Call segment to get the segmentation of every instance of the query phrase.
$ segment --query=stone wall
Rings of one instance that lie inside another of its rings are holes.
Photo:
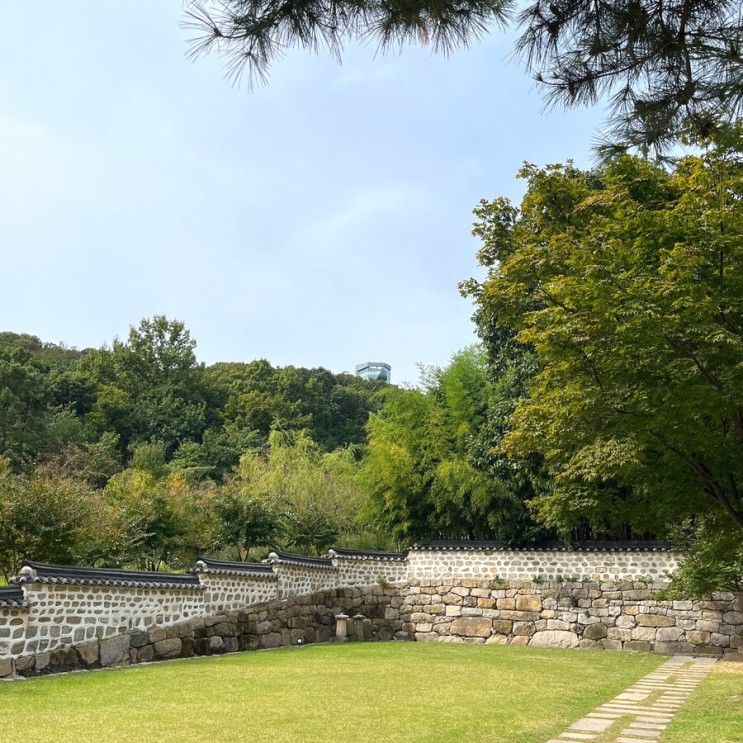
[[[451,548],[423,548],[411,550],[408,555],[408,580],[460,578],[519,580],[547,579],[584,580],[630,580],[645,579],[659,581],[674,573],[678,566],[677,552],[665,549],[642,549],[622,550],[618,549],[572,550],[558,549],[540,550],[464,547],[459,546]]]
[[[408,564],[407,555],[402,553],[367,552],[363,553],[348,550],[332,549],[329,553],[332,564],[338,569],[338,585],[370,585],[382,583],[391,583],[408,580]]]
[[[148,573],[48,565],[29,562],[15,579],[13,588],[0,589],[0,661],[38,654],[44,655],[62,648],[111,638],[135,630],[170,627],[196,617],[208,617],[267,603],[280,598],[310,594],[321,590],[377,584],[376,577],[385,567],[358,572],[355,577],[346,572],[340,584],[339,569],[327,558],[312,558],[273,552],[266,563],[240,563],[201,559],[190,574]],[[370,567],[377,560],[369,559],[365,563]]]
[[[305,596],[273,601],[240,611],[195,618],[166,627],[152,627],[148,630],[130,630],[111,637],[70,644],[50,652],[38,653],[0,662],[0,677],[11,675],[32,676],[81,669],[121,666],[166,659],[323,642],[330,640],[335,634],[335,615],[341,613],[364,616],[365,640],[388,640],[400,632],[402,622],[385,617],[397,590],[391,587],[370,586],[365,588],[332,589]]]
[[[334,549],[326,559],[272,552],[265,563],[239,563],[201,559],[189,574],[143,573],[27,563],[11,587],[0,589],[0,677],[15,672],[46,672],[44,664],[60,669],[75,663],[109,665],[166,656],[178,645],[180,654],[205,652],[202,640],[209,639],[209,653],[218,649],[217,634],[231,651],[249,642],[266,648],[268,643],[327,639],[334,612],[358,610],[356,606],[343,606],[343,601],[370,596],[389,597],[383,632],[377,627],[374,637],[457,642],[481,642],[703,653],[743,657],[743,597],[719,593],[704,601],[661,601],[657,594],[677,565],[677,553],[666,549],[509,550],[486,543],[411,549],[410,553],[364,552]],[[258,628],[242,626],[238,633],[224,634],[244,620],[212,620],[238,611],[251,617],[266,610]],[[320,590],[330,603],[312,603]],[[355,628],[370,632],[368,624]]]
[[[705,600],[659,600],[659,586],[640,582],[549,582],[542,584],[526,581],[505,582],[459,579],[417,581],[404,586],[387,611],[388,619],[402,621],[401,631],[412,639],[420,641],[460,642],[643,651],[721,655],[739,658],[743,640],[743,594],[718,593]]]
[[[274,572],[278,577],[279,585],[278,597],[283,598],[295,595],[307,594],[340,585],[338,579],[338,570],[329,559],[304,557],[285,553],[270,552],[267,562],[271,565]]]
[[[32,610],[28,615],[25,637],[10,648],[12,655],[21,655],[52,650],[64,645],[76,644],[87,640],[106,638],[117,634],[123,629],[146,629],[156,625],[165,626],[206,613],[200,588],[106,586],[34,583],[26,589],[26,598]]]
[[[0,676],[2,676],[2,665],[5,659],[17,654],[21,647],[25,645],[28,616],[28,608],[0,606]]]
[[[204,606],[204,615],[218,614],[222,612],[240,610],[255,604],[267,602],[277,598],[279,593],[279,576],[272,572],[264,573],[253,573],[214,569],[199,569],[197,562],[197,567],[200,583],[203,589],[202,599]]]

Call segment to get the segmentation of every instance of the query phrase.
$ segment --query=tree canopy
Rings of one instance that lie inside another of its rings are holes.
[[[205,366],[196,360],[196,342],[182,322],[155,315],[132,327],[125,341],[115,340],[110,347],[77,351],[27,335],[0,332],[0,575],[11,576],[22,559],[33,558],[65,563],[122,564],[142,568],[183,568],[202,551],[240,558],[263,556],[271,546],[318,552],[336,541],[373,547],[388,547],[387,538],[371,521],[360,522],[366,493],[357,475],[369,413],[380,408],[382,383],[318,368],[274,367],[266,360]]]
[[[275,367],[263,359],[245,363],[220,363],[207,367],[195,360],[196,342],[182,322],[155,315],[132,327],[125,341],[115,339],[111,347],[81,351],[39,341],[35,336],[0,333],[0,453],[19,469],[41,458],[60,457],[78,463],[87,480],[97,483],[128,463],[136,446],[157,441],[164,446],[165,458],[198,479],[220,480],[234,468],[243,452],[266,444],[273,427],[288,431],[305,430],[326,451],[364,443],[366,418],[379,406],[378,392],[385,384],[319,368]]]
[[[522,393],[510,370],[492,376],[482,347],[474,346],[457,353],[446,368],[426,370],[421,390],[389,389],[384,407],[368,421],[369,441],[363,467],[370,493],[373,518],[400,541],[405,542],[435,538],[496,539],[509,544],[521,546],[541,541],[547,533],[529,517],[526,502],[542,491],[536,471],[523,461],[507,461],[496,451],[505,430],[504,414],[512,408]]]
[[[739,1],[730,0],[538,0],[520,12],[519,21],[522,31],[516,49],[547,93],[549,102],[570,106],[583,103],[593,104],[603,95],[609,96],[611,124],[601,137],[603,153],[610,154],[631,147],[663,153],[684,131],[707,135],[722,121],[734,121],[743,111],[743,27]]]
[[[743,24],[738,0],[537,0],[516,14],[515,0],[409,0],[405,2],[378,2],[374,0],[311,0],[289,3],[266,0],[193,0],[187,5],[188,25],[194,32],[190,51],[193,57],[213,49],[228,58],[228,75],[237,81],[246,69],[252,80],[265,80],[272,61],[291,48],[326,49],[339,60],[344,42],[355,40],[376,42],[381,49],[397,48],[408,43],[421,43],[445,53],[470,44],[495,27],[514,21],[521,31],[515,50],[545,90],[549,101],[570,106],[594,102],[605,94],[610,97],[610,127],[604,143],[606,152],[635,147],[660,154],[687,129],[709,133],[721,121],[738,118],[743,106]]]
[[[541,452],[556,486],[531,502],[541,522],[564,531],[586,518],[599,529],[625,520],[637,530],[668,534],[685,523],[705,524],[727,533],[743,534],[743,227],[741,129],[734,129],[699,155],[686,157],[670,172],[637,158],[622,155],[590,173],[571,166],[525,167],[520,174],[527,182],[527,193],[518,209],[502,198],[480,205],[478,229],[486,242],[479,258],[490,274],[476,290],[482,316],[494,327],[515,330],[519,341],[534,348],[540,364],[526,398],[519,401],[500,449],[515,457]]]

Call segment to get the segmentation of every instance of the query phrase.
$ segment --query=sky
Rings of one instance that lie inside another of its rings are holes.
[[[225,62],[216,55],[189,61],[182,0],[78,0],[46,3],[8,3],[4,8],[0,52],[0,328],[78,347],[98,347],[126,334],[141,318],[161,314],[184,321],[198,343],[197,357],[205,363],[265,358],[276,365],[323,366],[339,373],[367,360],[387,361],[396,383],[417,381],[417,364],[444,365],[456,350],[475,341],[471,304],[459,296],[457,282],[479,274],[476,262],[477,241],[471,236],[472,210],[480,199],[503,195],[518,200],[525,186],[514,177],[523,160],[541,164],[572,159],[579,165],[590,166],[601,110],[544,110],[542,96],[519,63],[510,59],[514,35],[495,29],[483,42],[446,58],[412,46],[395,55],[379,55],[373,46],[348,46],[341,66],[325,55],[296,50],[274,64],[268,84],[253,90],[233,86],[224,78]]]

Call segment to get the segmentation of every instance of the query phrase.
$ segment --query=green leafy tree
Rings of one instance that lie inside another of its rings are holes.
[[[133,403],[130,395],[115,384],[103,383],[96,387],[96,397],[89,414],[86,417],[86,425],[91,437],[98,438],[108,433],[115,435],[119,444],[120,452],[124,455],[132,442],[139,439],[137,424]]]
[[[234,550],[238,560],[246,560],[251,549],[272,547],[281,541],[284,526],[282,516],[276,504],[267,499],[247,495],[243,489],[233,482],[223,486],[213,502],[213,509],[217,519],[214,546],[217,549],[229,548]]]
[[[556,104],[594,103],[600,96],[608,95],[612,106],[610,146],[652,148],[661,151],[687,127],[708,132],[719,121],[740,116],[743,99],[743,29],[737,0],[602,0],[535,0],[516,16],[521,32],[516,49]],[[446,53],[478,39],[491,28],[512,21],[516,4],[511,0],[470,0],[466,2],[418,0],[404,3],[345,0],[330,2],[278,3],[267,0],[193,0],[187,7],[190,25],[195,31],[190,53],[195,57],[212,49],[228,57],[228,75],[237,80],[246,68],[253,79],[265,79],[271,62],[291,47],[326,48],[339,59],[344,41],[374,39],[383,50],[419,42]]]
[[[7,578],[16,574],[26,559],[66,564],[92,564],[116,561],[127,541],[127,535],[100,493],[84,482],[65,475],[52,468],[38,468],[27,474],[12,474],[8,460],[0,460],[0,574]]]
[[[372,494],[372,517],[398,539],[405,542],[435,538],[457,539],[462,538],[495,539],[518,546],[544,539],[544,532],[532,521],[525,503],[539,492],[536,475],[524,464],[508,460],[495,450],[502,437],[504,409],[516,404],[509,376],[494,377],[483,348],[475,346],[459,352],[445,369],[428,370],[424,375],[422,390],[389,390],[382,410],[370,419],[368,452],[362,466]]]
[[[124,452],[134,444],[144,441],[160,441],[164,443],[169,457],[181,442],[189,440],[198,441],[206,428],[217,422],[220,401],[207,382],[203,367],[197,363],[194,351],[196,345],[182,322],[169,320],[162,315],[141,321],[137,327],[132,327],[126,342],[115,341],[111,350],[105,348],[87,353],[68,376],[67,384],[78,383],[86,397],[91,386],[95,391],[92,403],[78,401],[78,412],[83,415],[91,438],[99,438],[104,432],[114,432],[119,438],[120,449]]]
[[[111,432],[105,432],[98,441],[68,444],[56,455],[50,459],[50,466],[55,468],[72,478],[78,478],[97,488],[103,488],[109,479],[123,468],[118,445],[118,436]]]
[[[52,403],[61,408],[68,410],[81,417],[90,413],[96,401],[96,384],[89,376],[82,374],[73,366],[72,368],[51,371],[48,375],[48,382],[50,386],[50,395]]]
[[[104,493],[109,505],[116,510],[122,522],[128,524],[131,534],[131,549],[124,561],[142,569],[182,568],[191,563],[199,553],[208,548],[213,540],[210,525],[210,500],[208,492],[194,487],[178,473],[168,474],[164,464],[159,464],[151,449],[145,453],[141,447],[142,457],[135,460],[140,467],[131,467],[113,476],[106,485]]]
[[[225,400],[222,418],[224,426],[234,435],[237,431],[257,433],[266,442],[273,427],[286,431],[307,430],[312,438],[326,451],[365,442],[365,423],[370,413],[379,407],[378,391],[385,385],[378,382],[370,382],[345,374],[335,375],[325,369],[308,369],[295,367],[273,368],[265,359],[245,364],[216,364],[208,370],[209,379],[221,389]]]
[[[16,349],[6,350],[0,348],[0,456],[10,459],[16,467],[26,464],[48,448],[53,448],[66,439],[64,424],[67,420],[62,410],[52,406],[50,385],[44,369],[39,363],[33,360],[28,352]]]
[[[188,441],[181,444],[170,463],[171,469],[179,471],[196,480],[210,480],[216,482],[222,481],[226,477],[237,467],[241,455],[247,451],[258,447],[262,441],[258,432],[250,429],[240,429],[232,426],[227,428],[205,430],[201,443]]]
[[[360,528],[360,518],[365,505],[365,494],[358,477],[358,466],[353,451],[348,449],[327,453],[305,433],[272,431],[267,449],[245,453],[241,459],[238,471],[241,485],[246,495],[283,514],[285,525],[283,539],[288,546],[305,546],[318,553],[338,538],[347,543],[356,537]]]
[[[0,349],[11,351],[21,351],[41,367],[53,371],[62,372],[73,367],[78,360],[88,353],[90,349],[82,350],[68,347],[64,345],[41,341],[37,336],[26,334],[19,334],[5,331],[0,333]]]
[[[672,535],[685,553],[685,558],[673,576],[673,580],[664,593],[673,598],[704,597],[715,591],[726,591],[739,592],[743,591],[743,542],[738,531],[732,530],[721,522],[726,518],[718,513],[708,513],[701,517],[687,520],[673,530]]]
[[[247,390],[227,399],[223,417],[225,424],[234,430],[249,432],[256,432],[265,443],[273,426],[280,424],[284,430],[301,430],[309,426],[310,418],[302,414],[296,401],[288,400],[278,392],[267,392],[259,390]]]
[[[427,496],[431,479],[429,462],[436,463],[436,445],[429,429],[432,416],[433,401],[419,390],[391,390],[387,393],[384,406],[368,423],[369,441],[363,465],[363,471],[372,496],[371,517],[398,541],[407,542],[427,536],[431,507]]]
[[[287,531],[288,535],[288,547],[302,554],[321,554],[338,541],[341,536],[338,525],[334,521],[331,514],[327,514],[318,507],[310,506],[309,508],[298,512],[293,512],[288,515]]]
[[[165,478],[169,471],[166,461],[166,447],[163,441],[152,441],[150,442],[143,442],[133,445],[132,449],[131,468],[142,473],[146,473],[159,480]]]
[[[102,461],[110,453],[125,466],[138,445],[159,442],[164,446],[165,461],[194,481],[220,481],[232,472],[244,451],[266,445],[271,430],[306,431],[326,450],[364,443],[367,415],[379,407],[378,392],[383,385],[344,374],[336,375],[324,369],[274,368],[266,361],[216,364],[208,369],[196,362],[195,342],[183,324],[159,315],[132,327],[126,342],[114,341],[113,347],[78,351],[40,341],[37,337],[0,332],[0,452],[11,458],[16,468],[27,466],[37,458],[52,459],[69,474],[79,465],[83,478],[101,487],[105,477],[120,468],[111,460]],[[118,453],[103,451],[115,439]],[[99,457],[97,474],[89,469]],[[66,468],[61,460],[70,458]]]
[[[195,342],[182,322],[169,320],[163,316],[156,316],[151,319],[142,320],[137,328],[131,328],[127,343],[114,343],[112,359],[117,385],[127,396],[134,421],[137,440],[152,440],[163,441],[169,454],[184,440],[198,440],[211,421],[210,391],[205,382],[203,369],[195,359]]]
[[[583,518],[600,530],[628,522],[636,531],[663,534],[689,518],[741,536],[743,523],[743,234],[741,130],[733,130],[703,153],[684,158],[671,173],[640,159],[622,155],[591,173],[568,166],[525,167],[520,174],[527,182],[527,192],[518,210],[502,199],[484,206],[494,237],[483,257],[490,274],[478,291],[481,309],[495,326],[518,332],[518,341],[534,349],[540,363],[527,397],[518,403],[501,450],[519,458],[539,453],[556,480],[554,489],[533,501],[540,520],[566,533]]]

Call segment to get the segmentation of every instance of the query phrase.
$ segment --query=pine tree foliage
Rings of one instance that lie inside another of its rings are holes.
[[[430,44],[438,52],[448,53],[481,37],[494,24],[502,24],[507,20],[512,0],[322,0],[304,0],[292,3],[279,0],[194,0],[188,5],[186,26],[196,34],[191,41],[191,56],[196,57],[213,49],[228,57],[228,77],[236,81],[247,71],[252,82],[265,80],[271,62],[289,49],[297,47],[317,51],[323,48],[339,59],[345,40],[375,40],[381,49],[395,48],[408,43]]]
[[[709,134],[717,121],[739,117],[743,101],[743,74],[741,4],[736,0],[538,0],[520,13],[519,20],[523,31],[516,48],[538,80],[548,88],[550,102],[567,105],[592,104],[605,95],[610,96],[611,120],[602,148],[607,155],[631,147],[663,153],[687,128],[693,133]]]
[[[189,0],[186,26],[194,32],[189,53],[194,57],[213,50],[228,58],[228,77],[237,82],[246,70],[252,82],[265,81],[271,62],[292,48],[326,50],[339,60],[344,41],[376,42],[381,50],[396,49],[413,42],[431,46],[435,52],[448,53],[477,40],[493,28],[515,20],[521,32],[515,51],[547,91],[549,103],[571,106],[593,103],[607,95],[610,100],[610,120],[602,147],[606,156],[631,147],[661,156],[685,133],[709,135],[719,122],[739,118],[743,104],[743,30],[740,0],[537,0],[515,15],[515,0],[304,0],[295,2],[276,0]]]

